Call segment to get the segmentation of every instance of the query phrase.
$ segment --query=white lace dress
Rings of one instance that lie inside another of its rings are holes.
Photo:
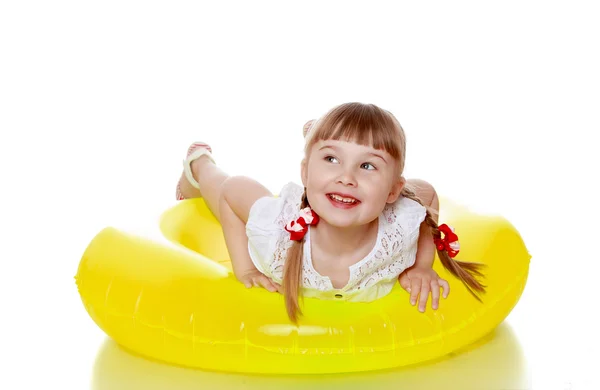
[[[310,247],[310,226],[305,238],[302,271],[302,296],[326,299],[357,301],[371,301],[387,295],[397,281],[398,275],[415,263],[419,228],[426,215],[426,209],[417,202],[401,196],[395,203],[387,205],[380,216],[376,243],[370,253],[358,262],[349,267],[350,275],[347,285],[339,289],[334,288],[329,278],[318,273],[313,266]],[[254,264],[258,270],[278,283],[282,282],[283,271],[288,248],[294,243],[289,238],[289,233],[283,228],[290,220],[296,218],[299,212],[303,187],[291,182],[283,187],[278,197],[262,197],[251,208],[246,226],[249,254]]]

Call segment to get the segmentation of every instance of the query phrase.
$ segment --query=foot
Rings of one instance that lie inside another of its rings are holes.
[[[306,136],[312,127],[315,121],[314,119],[307,121],[303,128],[303,136],[306,137]]]
[[[193,176],[191,168],[191,163],[205,154],[209,158],[214,162],[214,160],[212,157],[212,151],[211,147],[207,144],[202,142],[193,142],[189,147],[187,153],[186,158],[183,162],[184,170],[182,177],[178,183],[176,189],[176,200],[182,200],[186,198],[182,195],[180,183],[184,176],[191,185],[199,190],[199,184]]]

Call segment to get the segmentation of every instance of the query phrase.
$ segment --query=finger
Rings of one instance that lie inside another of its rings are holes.
[[[410,298],[410,302],[413,306],[416,304],[418,295],[419,295],[420,289],[421,284],[419,279],[412,279],[411,281],[410,294],[411,294]]]
[[[276,288],[277,292],[284,294],[283,293],[283,289],[281,285],[277,283],[273,282],[273,283]]]
[[[410,280],[406,273],[402,273],[399,278],[399,282],[402,288],[404,288],[407,292],[411,293]]]
[[[429,298],[430,288],[430,282],[424,279],[422,282],[420,294],[419,307],[419,311],[421,312],[425,312],[428,298]]]
[[[440,278],[438,281],[439,285],[443,288],[443,297],[446,298],[447,298],[450,292],[450,288],[449,283],[445,280]]]
[[[439,305],[440,291],[440,286],[437,280],[433,279],[431,282],[431,290],[432,304],[432,308],[433,310],[437,310]]]
[[[276,290],[276,289],[269,281],[261,279],[260,282],[260,286],[267,290],[271,292],[275,292]]]
[[[269,291],[273,292],[277,291],[276,287],[273,284],[269,278],[263,275],[259,278],[259,282],[263,287]]]
[[[256,280],[256,277],[251,277],[245,281],[244,284],[246,288],[253,288],[259,286],[259,285]]]
[[[269,278],[271,285],[276,289],[274,290],[281,293],[282,292],[282,288],[280,284],[276,283],[276,282]]]

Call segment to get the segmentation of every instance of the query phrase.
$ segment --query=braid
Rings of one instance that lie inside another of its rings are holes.
[[[306,207],[309,207],[310,205],[307,198],[306,192],[306,188],[304,188],[304,192],[303,192],[301,200],[301,204],[300,208],[302,209]]]
[[[302,274],[302,263],[304,238],[300,241],[294,241],[288,251],[286,261],[284,265],[282,286],[284,291],[284,296],[288,317],[296,324],[298,316],[302,314],[298,303]],[[309,206],[305,187],[302,197],[300,209],[302,209]]]
[[[452,259],[445,250],[440,251],[436,248],[440,260],[443,266],[453,275],[458,278],[464,283],[468,290],[481,303],[481,299],[477,296],[473,290],[483,293],[485,293],[485,286],[475,279],[474,275],[484,277],[480,269],[486,266],[481,263],[465,262]],[[431,214],[440,215],[437,211],[425,206],[412,189],[405,185],[401,193],[405,197],[417,202],[426,208],[427,212],[425,221],[430,228],[433,238],[441,238],[441,233],[435,220]]]

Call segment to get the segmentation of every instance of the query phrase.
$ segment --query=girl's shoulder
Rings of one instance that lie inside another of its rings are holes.
[[[425,220],[427,212],[425,207],[418,202],[408,198],[402,197],[395,202],[386,206],[382,213],[381,219],[380,234],[379,236],[381,240],[378,244],[389,250],[386,254],[387,256],[394,257],[416,244],[419,235],[421,223]]]
[[[289,182],[283,186],[278,197],[282,198],[285,203],[289,203],[296,204],[296,202],[299,208],[302,198],[304,191],[304,187],[294,182]]]
[[[393,203],[386,205],[383,211],[384,220],[388,225],[403,224],[413,222],[417,222],[420,224],[424,219],[426,215],[426,208],[418,202],[409,198],[401,196]]]
[[[294,182],[290,182],[283,186],[278,195],[272,196],[268,196],[258,199],[251,208],[249,214],[247,224],[263,230],[283,230],[288,220],[298,213],[301,204],[304,188]]]

